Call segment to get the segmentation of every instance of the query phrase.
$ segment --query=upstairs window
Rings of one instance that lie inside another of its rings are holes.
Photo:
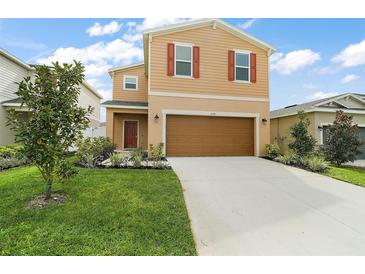
[[[175,75],[178,76],[188,77],[192,77],[192,47],[191,45],[187,45],[175,44]]]
[[[236,51],[235,54],[235,79],[236,81],[249,82],[250,80],[250,54],[248,53]]]
[[[132,76],[124,75],[123,88],[125,90],[138,90],[138,76]]]

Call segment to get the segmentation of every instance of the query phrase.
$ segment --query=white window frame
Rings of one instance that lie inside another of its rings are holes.
[[[235,54],[235,65],[234,70],[235,79],[234,81],[238,83],[251,83],[250,66],[250,55],[251,51],[246,50],[242,50],[236,49],[234,50]],[[237,65],[237,60],[236,62],[237,57],[237,53],[246,54],[248,55],[248,66],[241,66]],[[248,80],[237,80],[237,72],[236,68],[238,67],[239,68],[247,68],[248,70]]]
[[[174,42],[174,53],[175,51],[174,58],[174,77],[181,78],[193,79],[193,44],[177,42]],[[176,58],[177,57],[177,53],[176,46],[189,47],[191,51],[191,61],[190,59],[191,66],[191,72],[190,76],[184,75],[177,75],[176,73],[177,61],[182,62],[189,63],[185,60],[181,60]]]
[[[124,75],[123,78],[123,90],[134,91],[138,91],[138,76],[126,75]],[[136,87],[135,89],[131,88],[127,88],[126,85],[126,78],[132,78],[136,79]]]
[[[319,127],[320,134],[320,138],[319,145],[324,145],[324,138],[323,134],[324,128],[322,127],[330,126],[334,124],[332,123],[320,123],[320,129]],[[365,124],[358,124],[356,125],[360,128],[365,128]]]

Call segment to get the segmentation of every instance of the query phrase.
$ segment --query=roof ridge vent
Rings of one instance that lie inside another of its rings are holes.
[[[284,107],[286,109],[297,106],[299,104],[295,104],[291,105]]]

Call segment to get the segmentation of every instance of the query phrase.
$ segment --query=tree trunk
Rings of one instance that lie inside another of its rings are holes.
[[[51,197],[52,189],[52,180],[49,176],[47,179],[47,180],[45,192],[45,198],[46,200],[50,198]]]

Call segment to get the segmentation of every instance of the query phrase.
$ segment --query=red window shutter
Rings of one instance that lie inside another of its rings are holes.
[[[174,59],[175,52],[174,54],[175,49],[175,45],[172,43],[168,43],[167,62],[167,75],[170,76],[174,76],[174,65],[175,57]]]
[[[256,83],[256,54],[254,53],[250,53],[250,77],[251,83]]]
[[[200,71],[199,73],[200,67],[200,51],[199,47],[195,46],[193,48],[193,77],[195,78],[199,78],[200,76]]]
[[[233,50],[229,50],[228,55],[228,80],[230,81],[234,81],[235,77],[235,52]]]

